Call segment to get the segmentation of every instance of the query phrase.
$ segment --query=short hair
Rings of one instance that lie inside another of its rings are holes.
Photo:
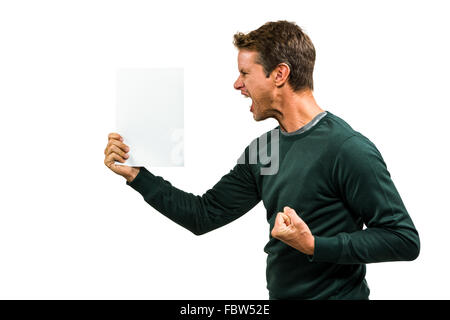
[[[274,22],[268,22],[257,29],[246,34],[239,32],[235,34],[233,43],[239,49],[253,50],[259,53],[256,63],[261,64],[267,77],[281,63],[286,63],[290,69],[290,74],[288,78],[288,82],[294,91],[299,91],[306,88],[313,90],[313,73],[316,55],[314,45],[308,36],[295,23],[283,20]]]

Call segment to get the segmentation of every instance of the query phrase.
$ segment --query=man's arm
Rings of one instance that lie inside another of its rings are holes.
[[[419,254],[420,248],[419,235],[395,187],[381,155],[373,143],[366,138],[358,135],[348,138],[341,146],[336,158],[332,173],[333,184],[350,211],[362,217],[367,229],[351,233],[341,233],[333,237],[314,237],[314,254],[311,260],[315,261],[348,264],[370,263],[388,261],[415,260]]]
[[[139,173],[131,182],[127,181],[126,184],[130,186],[141,194],[145,201],[161,213],[173,221],[189,230],[195,234],[200,235],[225,225],[241,216],[253,208],[260,200],[260,196],[257,189],[255,181],[248,164],[237,164],[229,173],[225,175],[210,189],[201,196],[196,195],[181,190],[171,185],[171,183],[158,176],[154,175],[143,167],[141,167]]]

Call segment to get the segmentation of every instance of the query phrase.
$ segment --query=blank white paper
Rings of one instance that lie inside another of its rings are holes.
[[[133,166],[142,166],[146,167],[155,166],[167,167],[184,165],[184,73],[182,68],[148,68],[144,69],[118,69],[117,74],[117,94],[116,123],[117,131],[124,139],[124,143],[130,147],[129,158],[125,163],[115,163]]]

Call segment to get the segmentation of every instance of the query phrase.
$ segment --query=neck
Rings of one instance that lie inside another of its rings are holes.
[[[315,116],[324,111],[317,104],[311,90],[306,90],[299,92],[289,92],[282,95],[277,103],[279,106],[276,118],[279,123],[281,130],[289,133],[298,130],[312,120]]]

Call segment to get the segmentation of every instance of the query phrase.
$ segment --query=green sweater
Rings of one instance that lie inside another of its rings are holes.
[[[279,169],[276,174],[262,175],[260,169],[271,164],[239,162],[210,189],[200,196],[177,189],[161,177],[154,175],[143,167],[134,180],[126,183],[140,193],[148,204],[175,222],[196,234],[200,235],[220,227],[238,218],[250,210],[262,199],[267,212],[267,220],[269,224],[269,240],[264,249],[268,255],[266,274],[270,299],[368,299],[369,290],[365,277],[367,263],[389,261],[414,260],[419,255],[420,245],[418,233],[396,189],[380,153],[371,141],[353,129],[341,118],[327,111],[326,115],[310,128],[298,134],[279,134]],[[273,227],[276,214],[283,210],[284,205],[293,208],[309,227],[315,238],[314,256],[307,255],[270,236]],[[249,146],[243,152],[249,160]],[[268,150],[272,139],[268,134]]]

